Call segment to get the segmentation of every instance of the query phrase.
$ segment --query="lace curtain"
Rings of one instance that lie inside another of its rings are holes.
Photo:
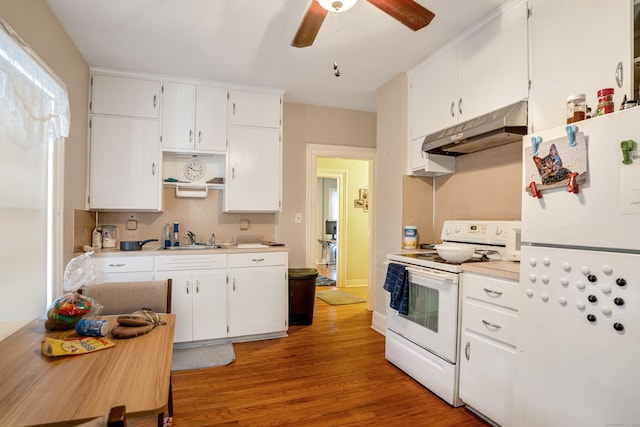
[[[62,259],[62,202],[59,188],[62,178],[62,158],[64,137],[68,136],[70,119],[68,95],[66,88],[20,37],[0,18],[0,156],[2,163],[0,170],[0,225],[4,244],[0,246],[0,257],[3,267],[0,271],[0,300],[19,302],[7,305],[0,312],[0,335],[17,322],[31,320],[43,314],[54,293],[54,284]]]
[[[0,35],[0,102],[4,111],[10,115],[13,120],[13,124],[23,129],[27,137],[31,141],[45,142],[49,140],[58,140],[62,137],[68,136],[70,119],[69,101],[65,85],[57,80],[47,66],[32,52],[30,48],[4,21],[0,21],[1,28]]]

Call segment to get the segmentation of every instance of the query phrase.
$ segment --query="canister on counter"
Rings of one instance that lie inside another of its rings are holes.
[[[418,235],[416,226],[405,226],[403,234],[403,249],[416,249],[417,247]]]
[[[84,318],[77,322],[75,328],[76,334],[81,336],[85,336],[104,337],[109,333],[110,329],[110,323],[106,320],[88,319]]]

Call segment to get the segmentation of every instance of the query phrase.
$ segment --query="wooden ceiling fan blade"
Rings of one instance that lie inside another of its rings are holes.
[[[394,18],[414,31],[416,31],[428,25],[435,16],[435,14],[413,0],[366,0],[370,3]]]
[[[321,6],[316,0],[313,0],[310,5],[299,27],[291,45],[298,48],[307,47],[312,45],[323,23],[328,11]]]

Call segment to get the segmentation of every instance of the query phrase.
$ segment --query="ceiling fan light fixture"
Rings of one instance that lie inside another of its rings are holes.
[[[357,0],[316,0],[323,8],[330,12],[343,12],[349,9],[354,6]]]

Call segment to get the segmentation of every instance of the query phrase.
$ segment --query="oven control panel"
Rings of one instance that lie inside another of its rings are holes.
[[[504,246],[506,245],[506,232],[509,227],[519,226],[520,221],[470,221],[450,220],[444,222],[440,239],[444,242],[460,242]]]

